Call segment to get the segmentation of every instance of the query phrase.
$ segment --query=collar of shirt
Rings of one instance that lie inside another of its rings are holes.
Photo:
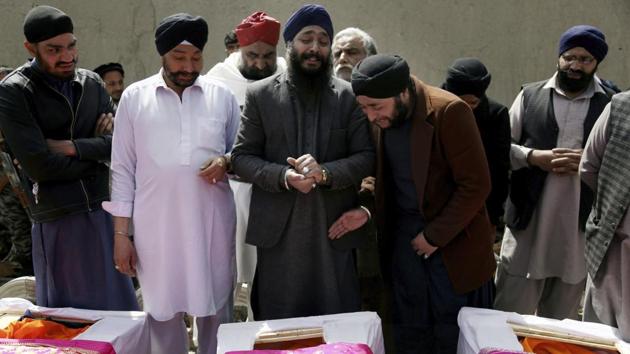
[[[601,82],[597,75],[594,75],[592,80],[588,88],[581,94],[572,100],[584,99],[588,99],[592,98],[595,93],[599,93],[606,94],[606,93],[601,86]],[[557,84],[557,71],[546,83],[543,88],[546,89],[553,89],[556,93],[564,98],[568,99],[565,93]]]

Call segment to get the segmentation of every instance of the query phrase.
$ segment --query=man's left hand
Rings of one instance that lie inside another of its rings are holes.
[[[411,241],[411,245],[414,250],[419,256],[424,255],[425,258],[427,258],[434,252],[439,248],[433,246],[428,243],[423,233],[421,232]]]
[[[46,139],[47,144],[49,149],[52,153],[55,153],[70,157],[73,157],[77,155],[76,148],[74,144],[71,140],[62,140]]]
[[[212,158],[208,160],[200,167],[200,171],[198,175],[208,182],[210,184],[215,184],[220,181],[222,181],[225,177],[227,169],[227,162],[225,157],[221,156],[220,157]]]
[[[95,136],[107,135],[111,135],[113,132],[114,118],[112,113],[106,113],[108,114],[102,113],[98,119],[95,130]]]
[[[313,178],[316,184],[320,184],[323,178],[322,168],[311,154],[306,154],[296,159],[292,157],[287,158],[287,162],[299,173],[307,177]]]

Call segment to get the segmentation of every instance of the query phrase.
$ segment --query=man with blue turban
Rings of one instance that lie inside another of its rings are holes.
[[[365,240],[364,228],[342,237],[329,237],[329,226],[346,211],[358,207],[358,191],[362,179],[372,173],[374,157],[367,121],[358,106],[349,84],[332,76],[331,59],[332,22],[326,10],[321,5],[305,5],[292,15],[286,23],[283,36],[287,46],[287,71],[250,84],[246,94],[240,130],[232,156],[234,172],[244,180],[253,183],[246,242],[257,247],[257,263],[252,292],[252,306],[255,319],[260,320],[317,315],[356,311],[360,309],[359,285],[352,250]]]
[[[594,26],[580,25],[569,29],[559,38],[557,70],[551,79],[524,85],[510,109],[510,117],[512,144],[510,154],[512,173],[505,218],[506,226],[496,280],[497,290],[495,305],[497,309],[560,319],[569,318],[577,319],[580,300],[584,291],[587,271],[584,253],[584,226],[593,201],[592,191],[579,181],[578,168],[584,146],[595,122],[612,95],[612,91],[603,85],[595,73],[608,51],[604,34]]]

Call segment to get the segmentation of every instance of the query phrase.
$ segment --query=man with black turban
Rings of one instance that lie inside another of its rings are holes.
[[[593,191],[579,180],[578,167],[586,141],[595,122],[614,93],[603,85],[595,73],[608,51],[604,34],[597,28],[585,24],[570,28],[562,34],[559,41],[556,73],[550,79],[524,85],[510,109],[511,134],[512,142],[510,155],[512,172],[509,196],[505,215],[506,229],[504,234],[496,280],[497,290],[495,305],[497,309],[560,319],[578,319],[578,310],[585,287],[587,269],[584,252],[585,248],[584,227],[593,203]]]
[[[237,133],[240,110],[234,95],[222,84],[199,75],[203,67],[203,49],[207,41],[208,29],[205,19],[187,14],[175,14],[162,20],[155,31],[155,44],[163,60],[160,72],[127,88],[123,94],[117,113],[112,152],[112,200],[103,204],[104,208],[114,216],[115,261],[117,269],[124,274],[137,275],[142,289],[144,309],[149,315],[152,348],[150,353],[188,353],[188,342],[183,317],[184,313],[195,316],[198,330],[198,353],[215,353],[217,326],[230,320],[235,266],[234,242],[235,224],[235,205],[226,174],[231,149]]]
[[[488,97],[486,92],[491,80],[491,75],[483,63],[475,58],[460,58],[455,60],[447,70],[447,76],[442,88],[458,96],[467,103],[473,111],[483,144],[490,171],[492,187],[486,202],[486,207],[492,224],[496,227],[500,225],[504,212],[504,205],[508,191],[510,162],[509,158],[510,148],[510,127],[508,111],[505,106]]]
[[[28,204],[34,222],[32,230],[32,251],[34,272],[36,279],[36,300],[38,305],[50,307],[70,307],[107,310],[138,310],[133,287],[130,278],[115,271],[113,261],[112,219],[101,207],[101,202],[109,198],[109,168],[104,162],[109,160],[111,149],[111,116],[113,104],[97,74],[77,67],[78,52],[71,18],[58,9],[48,6],[37,6],[29,11],[24,22],[25,48],[34,59],[9,74],[0,85],[0,126],[11,154],[20,162],[23,185],[29,193]]]
[[[105,84],[105,88],[112,99],[116,108],[118,104],[125,87],[124,84],[124,77],[125,73],[121,63],[109,63],[100,65],[93,70],[95,72],[101,77]]]
[[[399,56],[379,54],[365,58],[352,71],[352,87],[361,108],[373,125],[377,152],[377,159],[374,214],[386,269],[390,271],[393,284],[393,322],[397,353],[456,353],[459,332],[456,315],[463,306],[490,307],[492,303],[492,280],[495,264],[492,248],[494,237],[484,204],[490,189],[490,179],[482,143],[471,110],[464,102],[448,92],[427,85],[411,75],[406,61]],[[347,213],[330,228],[335,236],[359,227],[358,217],[350,218],[353,213],[366,213],[359,208]]]
[[[357,105],[349,84],[331,76],[331,42],[333,31],[331,19],[325,9],[318,5],[305,5],[293,14],[286,23],[283,35],[287,46],[288,67],[286,72],[252,83],[246,94],[239,135],[233,152],[234,172],[243,179],[253,183],[246,242],[257,247],[257,263],[252,293],[252,308],[256,320],[319,315],[360,310],[359,286],[352,249],[364,242],[363,230],[342,238],[328,237],[328,228],[343,212],[358,206],[358,192],[361,180],[372,172],[374,156],[367,121]]]

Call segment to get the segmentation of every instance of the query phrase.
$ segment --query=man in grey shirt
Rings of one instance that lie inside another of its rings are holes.
[[[592,203],[592,194],[588,188],[581,185],[577,172],[583,146],[594,123],[609,100],[612,92],[602,86],[595,73],[608,50],[604,34],[594,26],[579,25],[568,29],[560,38],[556,73],[548,80],[525,85],[516,98],[510,110],[511,133],[512,137],[511,156],[512,180],[506,210],[506,227],[496,281],[497,289],[495,308],[502,310],[554,318],[577,318],[577,311],[585,283],[586,269],[584,257],[583,225]]]

